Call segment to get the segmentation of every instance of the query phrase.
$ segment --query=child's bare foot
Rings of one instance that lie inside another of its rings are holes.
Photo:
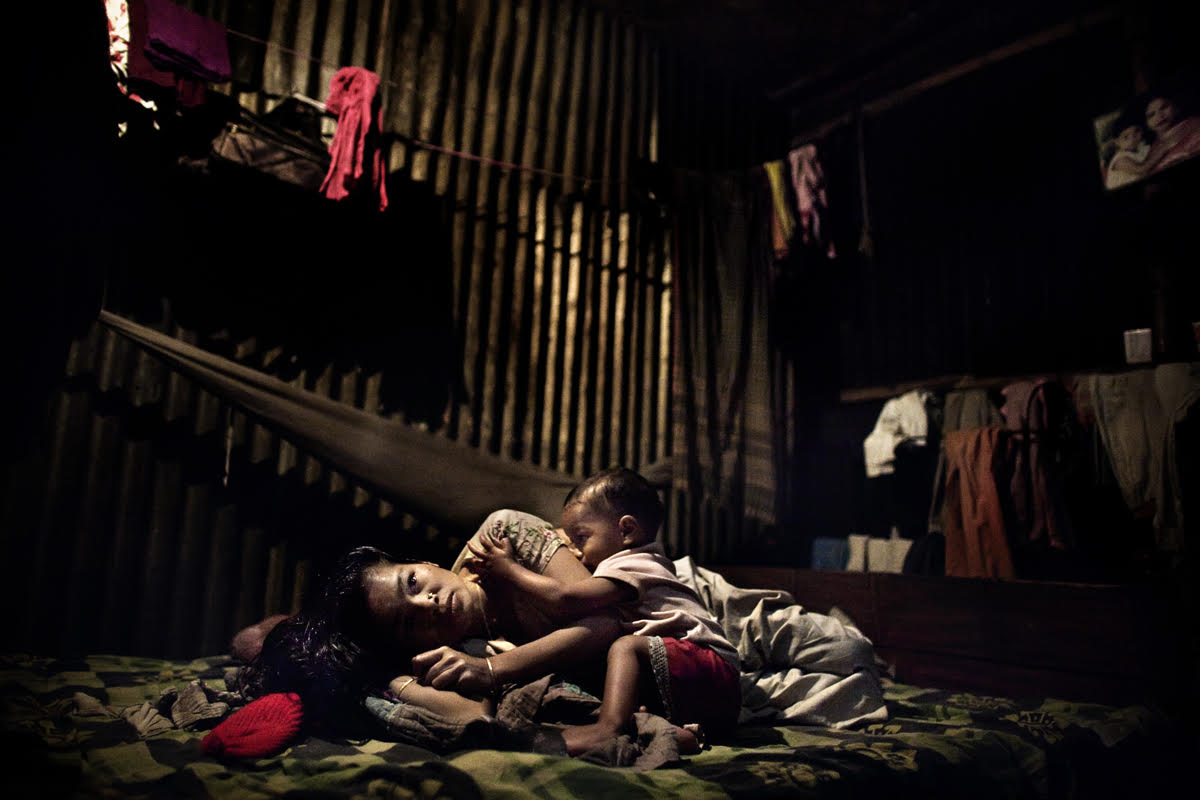
[[[576,756],[602,746],[616,737],[619,731],[610,725],[599,723],[594,723],[589,725],[565,727],[561,732],[569,755]]]

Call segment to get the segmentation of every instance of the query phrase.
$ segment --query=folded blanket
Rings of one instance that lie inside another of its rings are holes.
[[[76,692],[73,697],[74,708],[73,713],[79,716],[123,717],[136,731],[139,737],[145,739],[170,730],[200,730],[211,728],[227,716],[232,708],[242,705],[247,701],[239,694],[211,688],[197,678],[181,690],[173,686],[164,689],[155,701],[121,707],[106,705],[96,698],[83,692]]]

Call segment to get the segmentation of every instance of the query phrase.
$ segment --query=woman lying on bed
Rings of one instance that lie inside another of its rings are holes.
[[[262,641],[261,650],[241,672],[242,690],[251,695],[293,690],[302,696],[308,718],[323,718],[333,725],[353,723],[360,714],[364,693],[385,691],[448,718],[467,720],[492,711],[491,703],[501,685],[527,681],[570,667],[599,662],[620,631],[616,615],[599,614],[560,627],[504,583],[478,577],[465,566],[466,549],[449,571],[428,562],[398,562],[378,549],[362,547],[344,556],[316,601],[302,613],[273,625]],[[513,544],[515,557],[522,566],[568,583],[592,577],[546,521],[519,512],[501,511],[491,514],[478,532],[505,533]],[[506,640],[516,645],[491,656],[471,655],[457,648],[468,639]],[[255,641],[275,620],[269,620],[235,638],[235,654],[245,657],[258,648]]]

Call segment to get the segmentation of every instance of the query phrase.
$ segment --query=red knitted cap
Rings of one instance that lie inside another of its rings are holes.
[[[282,750],[299,731],[302,719],[302,705],[299,696],[294,693],[273,693],[255,700],[236,712],[216,726],[201,742],[201,749],[204,754],[220,757],[253,758],[270,756]]]

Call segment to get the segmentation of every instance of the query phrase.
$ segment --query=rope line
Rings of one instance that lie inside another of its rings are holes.
[[[401,134],[389,134],[399,139],[419,148],[503,169],[528,173],[548,177],[582,182],[586,188],[592,184],[604,184],[618,186],[625,186],[630,182],[625,179],[618,179],[606,177],[598,179],[500,160],[439,145]],[[228,34],[265,46],[277,48],[281,51],[336,71],[340,67],[283,45],[232,29],[226,28]],[[381,84],[394,88],[404,90],[402,85],[393,81],[381,78]]]

